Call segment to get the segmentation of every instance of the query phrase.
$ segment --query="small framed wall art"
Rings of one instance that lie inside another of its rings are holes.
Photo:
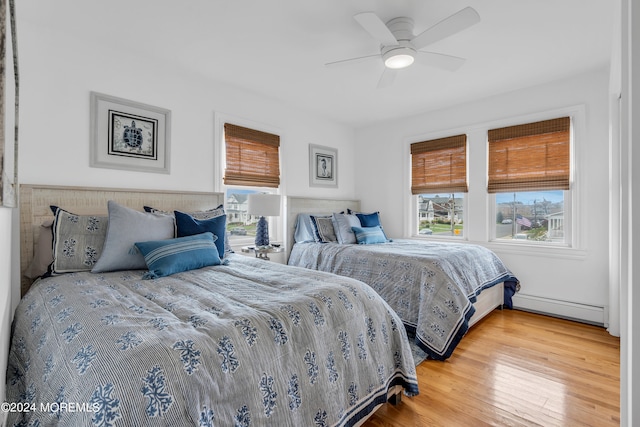
[[[337,187],[337,150],[333,148],[311,144],[309,146],[310,176],[310,186],[321,187]]]
[[[90,166],[97,167],[137,171],[143,172],[170,173],[170,130],[171,114],[169,110],[103,94],[91,92],[91,155]]]

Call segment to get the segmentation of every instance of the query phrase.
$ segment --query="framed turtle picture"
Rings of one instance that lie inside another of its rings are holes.
[[[171,114],[169,110],[103,94],[91,92],[91,155],[90,166],[97,167],[169,174],[170,170],[170,126]]]

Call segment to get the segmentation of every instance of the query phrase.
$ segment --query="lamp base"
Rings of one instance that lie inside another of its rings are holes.
[[[264,216],[261,216],[257,224],[255,242],[255,247],[265,246],[269,246],[269,240],[268,223]]]

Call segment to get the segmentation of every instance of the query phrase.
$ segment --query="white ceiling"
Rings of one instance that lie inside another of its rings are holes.
[[[303,109],[355,127],[383,120],[441,108],[570,76],[609,64],[612,41],[614,0],[180,0],[57,0],[53,2],[32,0],[38,6],[31,6],[25,18],[40,25],[53,26],[125,49],[137,49],[140,53],[172,61],[211,78],[247,89],[281,101],[297,109]],[[467,58],[466,63],[457,71],[451,72],[416,64],[400,72],[391,88],[375,89],[384,67],[380,59],[327,68],[324,63],[347,58],[377,53],[380,45],[352,18],[355,13],[374,10],[385,22],[400,15],[414,18],[416,34],[467,6],[475,8],[482,19],[479,24],[430,46],[427,50]]]

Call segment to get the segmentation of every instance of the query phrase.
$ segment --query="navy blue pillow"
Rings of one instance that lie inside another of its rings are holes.
[[[225,251],[224,246],[224,239],[226,227],[226,214],[213,218],[200,220],[192,217],[191,215],[178,211],[174,211],[176,226],[176,231],[177,237],[181,237],[210,232],[217,237],[215,244],[218,250],[220,258],[224,258]]]
[[[379,217],[379,212],[372,212],[374,213],[367,214],[359,213],[355,213],[355,214],[360,220],[362,227],[370,227],[381,226],[380,220]]]
[[[149,271],[143,275],[143,279],[153,279],[168,276],[176,273],[213,265],[220,265],[221,263],[217,247],[214,242],[219,239],[210,232],[195,235],[164,240],[141,242],[136,242],[135,245],[143,255]]]

